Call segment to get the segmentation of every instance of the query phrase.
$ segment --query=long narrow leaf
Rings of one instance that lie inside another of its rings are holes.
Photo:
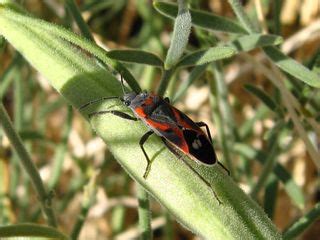
[[[1,226],[0,229],[0,235],[1,239],[5,238],[12,239],[22,238],[23,236],[23,239],[35,239],[39,238],[44,239],[58,239],[65,240],[69,239],[69,238],[55,229],[50,227],[40,225],[32,224],[16,224],[18,225],[5,226]]]
[[[231,42],[227,44],[226,45],[226,46],[230,46],[235,48],[238,52],[245,51],[249,51],[256,48],[261,47],[281,44],[283,42],[283,38],[281,36],[273,35],[253,34],[248,35],[242,36]]]
[[[251,84],[245,84],[245,89],[254,95],[259,99],[271,110],[275,112],[279,109],[279,107],[271,97],[265,92],[261,89]]]
[[[193,25],[209,30],[219,31],[231,33],[246,34],[246,30],[236,23],[226,18],[213,14],[202,11],[190,9],[191,16]],[[178,8],[176,4],[160,1],[155,1],[154,4],[155,9],[165,16],[170,18],[174,18],[177,14]]]
[[[107,53],[107,56],[115,60],[133,63],[144,64],[150,65],[152,66],[163,67],[163,62],[159,57],[152,53],[140,50],[135,50],[131,49],[129,50],[112,50]]]
[[[229,47],[221,47],[217,46],[219,47],[214,47],[204,50],[193,52],[185,56],[177,65],[177,67],[184,67],[191,66],[200,65],[212,62],[218,60],[231,57],[235,54],[235,50],[233,48]]]
[[[282,53],[281,51],[274,47],[270,46],[269,47],[265,47],[263,48],[268,57],[281,69],[289,74],[302,81],[311,86],[318,88],[320,88],[320,76],[319,76],[314,72],[310,71],[310,70],[291,58]]]

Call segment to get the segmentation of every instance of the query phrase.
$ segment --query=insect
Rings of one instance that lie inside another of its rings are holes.
[[[81,107],[79,109],[84,109],[90,105],[105,100],[114,99],[118,99],[131,109],[134,116],[128,114],[117,110],[106,110],[93,112],[89,114],[89,118],[99,115],[112,114],[125,119],[133,121],[141,121],[150,129],[140,139],[139,144],[147,161],[147,166],[143,177],[146,179],[151,169],[151,161],[143,145],[152,134],[158,135],[162,140],[169,150],[181,158],[191,170],[195,173],[209,186],[219,203],[221,202],[212,188],[211,184],[204,179],[187,161],[183,159],[183,155],[187,155],[197,162],[207,165],[211,165],[218,163],[229,175],[229,171],[218,161],[212,144],[212,140],[209,128],[205,122],[194,122],[189,117],[173,106],[170,103],[168,98],[163,98],[155,94],[149,93],[145,91],[138,93],[133,92],[125,93],[123,88],[124,93],[123,97],[105,97],[89,102]],[[205,134],[201,127],[205,127],[207,134]]]

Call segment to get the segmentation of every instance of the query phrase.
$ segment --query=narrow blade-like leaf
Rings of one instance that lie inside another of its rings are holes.
[[[276,112],[277,108],[278,108],[277,105],[271,97],[265,92],[259,88],[254,86],[255,85],[249,84],[245,84],[245,89],[254,95],[258,98],[271,110],[275,112]]]
[[[0,235],[1,239],[7,238],[10,239],[15,239],[19,238],[28,239],[39,239],[37,238],[46,239],[55,239],[68,240],[69,238],[55,229],[50,227],[40,225],[32,224],[16,224],[18,225],[4,226],[0,226]]]
[[[221,47],[217,46],[219,47],[214,47],[204,50],[193,52],[185,56],[177,65],[177,67],[184,67],[191,66],[200,65],[226,58],[228,58],[234,55],[236,51],[231,47]]]
[[[152,53],[140,50],[135,50],[132,49],[128,50],[112,50],[107,53],[107,56],[115,60],[133,63],[144,64],[145,64],[158,67],[163,67],[163,63],[161,59],[156,55]]]
[[[249,34],[251,35],[246,35],[238,38],[227,44],[225,45],[232,47],[234,47],[238,52],[245,51],[249,51],[256,48],[261,47],[280,44],[283,42],[283,38],[281,36],[273,35],[253,34]]]
[[[267,55],[279,68],[298,79],[313,87],[320,88],[320,78],[316,73],[311,71],[307,68],[293,59],[287,56],[275,47],[270,46],[268,47],[263,47],[264,51]]]
[[[190,9],[191,16],[193,25],[209,30],[219,31],[231,33],[246,34],[246,30],[236,23],[232,21],[227,18],[223,17],[203,11],[195,10]],[[166,17],[173,18],[177,15],[178,9],[177,5],[172,3],[165,2],[159,1],[155,1],[154,4],[155,9]]]

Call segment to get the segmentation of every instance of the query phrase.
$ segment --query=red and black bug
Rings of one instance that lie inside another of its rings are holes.
[[[101,115],[109,113],[128,120],[138,121],[139,120],[143,122],[149,129],[141,138],[139,144],[147,161],[147,166],[143,176],[146,180],[151,168],[151,162],[144,148],[144,143],[147,141],[148,137],[154,133],[159,136],[168,148],[172,152],[180,157],[184,154],[189,156],[194,160],[203,164],[210,165],[217,163],[226,170],[229,175],[229,172],[217,159],[212,143],[212,140],[209,128],[204,122],[194,122],[186,115],[170,104],[168,98],[163,98],[157,95],[150,93],[144,92],[138,94],[133,92],[126,93],[121,97],[107,97],[95,100],[84,105],[79,109],[82,109],[90,105],[99,101],[118,98],[128,107],[132,110],[134,117],[128,114],[117,110],[109,110],[93,112],[89,114],[89,118],[97,115]],[[187,165],[194,172],[212,189],[211,185],[196,171],[191,166],[187,161],[182,158]],[[204,132],[200,127],[206,127],[207,136]],[[213,192],[219,203],[220,201],[214,192]]]

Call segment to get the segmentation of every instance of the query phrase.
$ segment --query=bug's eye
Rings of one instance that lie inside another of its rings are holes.
[[[132,103],[128,100],[125,100],[124,103],[127,107],[128,106]]]

